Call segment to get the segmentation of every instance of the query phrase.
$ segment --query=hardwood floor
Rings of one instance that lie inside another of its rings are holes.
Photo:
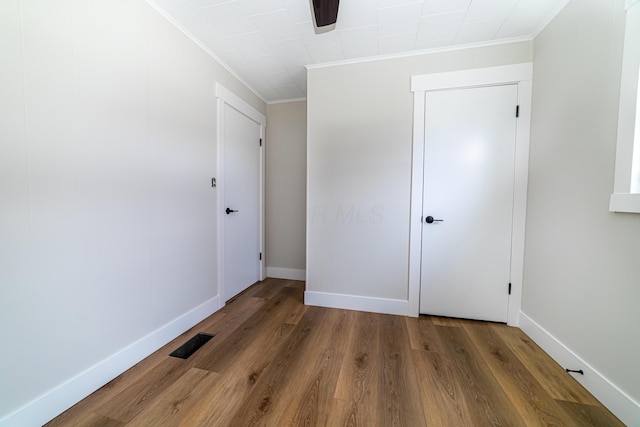
[[[287,426],[291,425],[320,426],[618,426],[624,425],[518,329],[498,324],[432,317],[412,318],[306,306],[302,305],[304,282],[268,279],[251,288],[219,311],[48,423],[47,426]],[[170,353],[198,332],[216,335],[187,360],[170,357]]]

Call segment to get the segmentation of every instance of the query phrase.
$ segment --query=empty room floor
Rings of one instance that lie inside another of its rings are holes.
[[[50,422],[46,426],[240,426],[255,425],[278,426],[298,425],[339,426],[479,426],[492,425],[515,426],[555,425],[578,426],[617,426],[623,424],[616,418],[521,331],[501,324],[423,316],[415,318],[307,306],[303,305],[304,282],[275,279],[268,279],[253,286],[215,313]],[[199,332],[216,335],[187,359],[169,357],[170,353]]]

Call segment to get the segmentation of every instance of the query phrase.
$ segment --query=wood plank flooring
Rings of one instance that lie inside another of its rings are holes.
[[[620,426],[624,425],[518,329],[499,324],[423,316],[415,318],[303,306],[304,282],[268,279],[249,289],[219,311],[48,423],[47,426],[446,426]],[[170,353],[198,332],[216,335],[187,360],[170,357]]]

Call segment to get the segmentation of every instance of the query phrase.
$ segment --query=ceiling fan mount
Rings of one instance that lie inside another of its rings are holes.
[[[339,0],[312,0],[314,12],[316,26],[320,28],[332,25],[336,23],[337,19],[338,10],[339,4]]]

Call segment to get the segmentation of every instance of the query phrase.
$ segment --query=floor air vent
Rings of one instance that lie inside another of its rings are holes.
[[[170,356],[184,359],[188,358],[211,339],[215,336],[203,333],[199,333],[184,344],[170,354]]]

